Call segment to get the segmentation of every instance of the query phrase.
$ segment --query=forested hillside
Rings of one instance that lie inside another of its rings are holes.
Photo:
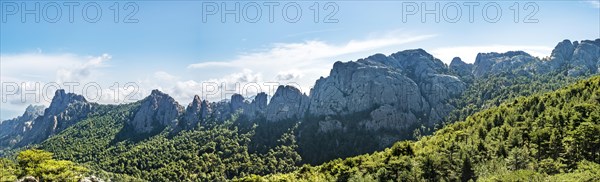
[[[293,86],[280,85],[270,99],[267,93],[259,93],[251,99],[239,94],[232,94],[230,99],[214,102],[202,99],[198,95],[185,107],[168,94],[156,89],[143,99],[133,103],[114,105],[106,105],[90,102],[80,95],[57,89],[49,107],[30,105],[22,116],[0,123],[0,156],[5,169],[2,173],[18,179],[28,176],[43,177],[41,172],[31,173],[19,162],[18,154],[33,149],[37,153],[51,152],[54,159],[70,166],[81,166],[85,168],[76,178],[93,175],[112,180],[187,181],[223,181],[241,179],[305,179],[309,181],[334,180],[378,180],[439,181],[513,179],[526,176],[531,179],[583,178],[598,173],[599,147],[600,97],[596,63],[600,60],[600,39],[572,43],[566,40],[557,45],[550,57],[538,58],[522,51],[479,53],[474,64],[464,63],[457,56],[449,66],[422,49],[405,50],[390,55],[376,54],[356,61],[336,62],[328,76],[318,79],[309,96]],[[55,165],[43,165],[36,171],[42,171]]]
[[[489,181],[600,181],[600,76],[596,76],[556,91],[517,98],[512,101],[482,111],[468,117],[463,121],[446,126],[431,136],[426,136],[415,142],[407,141],[397,143],[392,147],[379,152],[343,159],[338,159],[315,167],[305,166],[291,173],[274,175],[264,177],[256,176],[246,177],[244,181],[284,180],[301,181],[389,181],[466,181],[470,180]]]
[[[169,129],[157,135],[141,140],[124,132],[129,131],[123,124],[134,104],[130,104],[108,109],[106,113],[85,120],[42,143],[39,148],[54,152],[57,158],[72,160],[79,163],[91,165],[113,173],[127,174],[139,178],[154,181],[198,180],[202,181],[223,180],[254,174],[264,175],[272,173],[293,171],[299,163],[301,159],[296,151],[297,147],[293,131],[295,122],[287,122],[279,123],[289,125],[276,127],[270,124],[268,129],[263,126],[266,122],[251,123],[235,117],[225,122],[207,121],[197,128],[176,133]]]

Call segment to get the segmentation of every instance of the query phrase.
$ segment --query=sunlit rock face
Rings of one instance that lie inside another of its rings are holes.
[[[134,117],[129,123],[133,128],[135,132],[142,133],[146,133],[157,130],[163,128],[167,126],[176,126],[178,123],[178,119],[179,115],[183,113],[184,108],[177,103],[173,98],[168,95],[157,90],[153,90],[151,95],[142,100],[141,104]]]

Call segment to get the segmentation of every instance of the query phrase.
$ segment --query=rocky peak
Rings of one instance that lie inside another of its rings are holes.
[[[198,122],[200,120],[203,118],[202,115],[202,102],[199,96],[197,95],[195,95],[193,100],[192,103],[189,104],[186,109],[184,119],[186,123],[187,126],[185,127],[194,127]]]
[[[267,107],[266,114],[267,120],[272,121],[278,121],[288,119],[299,119],[303,117],[308,107],[309,101],[308,97],[304,94],[298,89],[292,86],[279,86],[276,91],[272,98]]]
[[[525,52],[521,51],[507,51],[509,52],[501,53],[494,52],[488,53],[478,53],[475,62],[473,66],[473,75],[476,77],[482,77],[486,75],[492,74],[496,74],[504,72],[511,72],[521,68],[535,61],[539,61],[538,59],[532,56]]]
[[[175,126],[178,122],[177,117],[184,111],[183,107],[170,96],[157,90],[153,90],[150,95],[141,101],[141,104],[133,119],[129,123],[137,133],[146,133],[157,130],[161,129],[167,126]]]
[[[86,99],[82,95],[78,95],[73,93],[65,93],[64,89],[60,89],[55,92],[55,95],[52,100],[50,105],[44,112],[44,118],[48,120],[61,120],[61,118],[65,120],[72,120],[76,118],[81,118],[86,117],[87,113],[91,111],[93,104],[88,103]]]
[[[44,114],[45,106],[41,105],[29,105],[26,109],[21,118],[25,118],[28,120],[32,120],[39,116],[43,115]]]
[[[231,98],[230,103],[231,110],[235,112],[236,111],[241,108],[243,108],[246,103],[244,102],[245,98],[242,95],[238,94],[233,94]]]
[[[200,113],[202,118],[204,118],[208,117],[211,111],[211,108],[209,106],[209,102],[206,100],[205,100],[201,102],[201,108]]]
[[[454,73],[455,73],[461,77],[471,76],[473,74],[471,73],[473,66],[473,64],[468,64],[464,62],[458,57],[454,57],[451,62],[449,66],[449,69]]]
[[[265,116],[265,112],[267,108],[267,94],[263,92],[260,93],[259,92],[249,104],[248,101],[235,101],[238,103],[242,103],[237,105],[241,105],[243,112],[242,114],[244,115],[250,120],[256,119],[258,117]],[[232,97],[232,105],[234,99]],[[239,100],[241,99],[237,98],[235,99]]]
[[[74,104],[83,104],[87,103],[87,101],[82,95],[78,95],[73,93],[66,93],[63,89],[59,89],[55,91],[55,94],[48,109],[47,108],[46,112],[52,114],[57,114],[62,111],[66,109],[69,105]]]
[[[566,61],[570,60],[573,54],[573,52],[576,46],[569,40],[567,39],[564,40],[558,43],[552,51],[551,55],[551,59],[554,61],[559,61],[557,62],[563,63]]]
[[[257,94],[251,104],[252,105],[260,110],[264,110],[267,106],[267,97],[268,97],[266,93],[262,92]]]
[[[454,57],[451,61],[451,62],[449,66],[450,67],[461,67],[467,65],[469,65],[463,61],[462,60],[460,57]]]
[[[383,54],[378,53],[370,56],[364,59],[360,59],[355,62],[358,63],[369,65],[379,65],[383,66],[396,68],[398,69],[402,69],[402,66],[400,62],[393,58],[386,56]],[[350,63],[354,63],[352,62],[348,62],[347,64]]]
[[[446,65],[440,60],[434,57],[422,49],[414,49],[397,52],[389,56],[396,60],[401,66],[403,70],[408,73],[407,76],[413,79],[419,80],[431,75],[432,74],[444,74],[448,73],[448,69]]]
[[[3,121],[0,124],[0,138],[4,138],[6,136],[19,135],[28,131],[31,129],[33,120],[43,115],[45,107],[42,105],[36,106],[30,104],[22,115],[15,118]],[[0,140],[0,144],[5,142]]]
[[[44,112],[43,116],[38,117],[30,123],[30,129],[19,143],[20,147],[32,143],[38,143],[55,134],[69,127],[86,118],[87,118],[88,114],[92,112],[95,107],[96,103],[89,103],[83,96],[72,93],[65,93],[63,89],[58,89],[55,93],[50,105]]]
[[[359,125],[363,130],[374,131],[381,129],[391,130],[400,132],[414,125],[431,125],[438,122],[452,110],[452,106],[447,104],[449,99],[456,97],[462,93],[466,87],[465,83],[451,74],[447,66],[442,62],[420,48],[412,50],[402,51],[386,57],[382,54],[378,54],[352,62],[336,62],[328,77],[318,79],[310,95],[309,115],[318,117],[323,116],[331,119],[322,121],[314,121],[319,123],[319,131],[328,131],[348,127],[352,125]],[[353,118],[356,123],[341,122],[331,118],[336,118],[348,116],[357,113],[366,113],[362,116]],[[456,59],[454,65],[461,66],[466,73],[470,72],[471,65]]]
[[[192,103],[189,105],[197,105],[201,104],[201,100],[199,96],[198,95],[194,95],[194,97]]]
[[[600,72],[600,39],[593,40],[595,41],[589,40],[584,40],[575,46],[575,50],[573,52],[569,66],[568,74],[571,76],[577,76],[587,74],[594,74]]]

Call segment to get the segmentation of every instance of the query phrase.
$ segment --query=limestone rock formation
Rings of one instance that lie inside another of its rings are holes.
[[[184,109],[173,98],[168,95],[157,90],[153,90],[151,95],[142,100],[140,107],[135,114],[134,118],[128,123],[132,126],[135,132],[142,133],[146,133],[169,126],[176,126],[178,123],[178,119],[179,115],[183,113]]]
[[[18,142],[17,146],[24,146],[33,143],[38,143],[59,132],[69,127],[86,118],[98,104],[88,102],[83,96],[72,93],[67,93],[63,90],[59,88],[55,93],[50,105],[44,112],[43,116],[37,118],[31,122],[31,129],[27,132],[23,134],[23,139]]]
[[[472,73],[473,68],[473,64],[468,64],[462,61],[459,57],[454,57],[456,58],[453,58],[449,66],[450,71],[456,74],[462,79],[472,79],[473,74]]]
[[[44,112],[45,106],[37,106],[29,105],[21,116],[13,119],[3,121],[0,125],[0,146],[7,146],[14,145],[17,141],[17,139],[21,137],[32,129],[33,125],[33,121],[40,116],[42,116]]]
[[[358,124],[366,130],[373,131],[384,129],[399,131],[418,124],[431,125],[442,120],[454,107],[446,103],[449,99],[459,96],[466,88],[466,84],[457,77],[451,74],[448,68],[439,60],[421,49],[398,52],[389,56],[378,54],[353,62],[336,62],[328,77],[319,79],[311,91],[310,100],[309,114],[313,116],[342,116],[360,112],[367,112],[365,119]],[[337,126],[337,122],[324,121],[319,126]],[[423,119],[427,123],[420,123],[419,118]],[[318,129],[325,132],[331,129]]]
[[[279,121],[289,119],[299,119],[303,118],[307,110],[309,102],[308,96],[300,92],[300,90],[294,87],[290,86],[279,86],[276,91],[266,109],[266,117],[268,121]]]
[[[198,95],[195,95],[193,101],[187,106],[184,117],[185,125],[186,128],[192,128],[196,126],[199,121],[203,119],[207,115],[203,115],[203,109],[205,108],[202,108],[203,103]]]

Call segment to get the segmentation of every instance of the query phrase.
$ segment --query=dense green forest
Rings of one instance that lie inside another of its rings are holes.
[[[310,181],[321,180],[353,180],[360,181],[379,180],[432,181],[481,180],[514,179],[523,178],[545,180],[580,179],[599,180],[593,177],[599,174],[600,98],[598,76],[557,91],[549,92],[580,79],[560,75],[556,76],[541,75],[532,77],[508,75],[486,78],[472,83],[463,96],[452,102],[461,108],[448,117],[448,122],[435,128],[421,128],[405,135],[405,139],[421,139],[415,142],[411,141],[400,142],[385,149],[375,145],[374,139],[369,133],[358,130],[349,130],[354,133],[334,132],[323,134],[315,133],[316,122],[311,122],[311,116],[300,121],[294,120],[268,122],[263,118],[251,121],[236,114],[229,120],[222,122],[210,119],[203,120],[193,129],[168,128],[155,135],[141,135],[133,133],[125,123],[132,118],[141,102],[121,105],[100,105],[90,116],[40,144],[5,152],[5,156],[16,156],[11,159],[2,159],[3,169],[1,173],[4,181],[23,177],[29,175],[39,178],[53,179],[43,172],[29,173],[19,162],[19,151],[31,148],[53,152],[54,164],[66,164],[61,169],[77,169],[75,179],[92,175],[117,181],[177,181],[181,180],[220,181],[235,179],[251,180],[302,179]],[[359,119],[363,113],[336,118],[340,120],[350,121]],[[337,159],[368,153],[376,150],[380,152],[344,159]],[[44,164],[38,171],[49,166]]]
[[[215,121],[204,121],[202,125],[192,130],[186,130],[175,133],[174,130],[168,129],[157,135],[147,138],[130,136],[122,131],[128,131],[123,121],[132,115],[131,109],[137,104],[130,104],[122,106],[110,106],[115,108],[107,108],[105,113],[99,112],[98,116],[87,119],[42,143],[39,147],[45,150],[54,152],[57,158],[70,160],[83,164],[94,166],[112,173],[128,174],[134,177],[152,181],[205,180],[224,180],[251,174],[265,175],[270,173],[289,172],[294,171],[302,158],[296,151],[297,147],[294,132],[296,121],[279,122],[280,127],[261,127],[265,122],[259,121],[252,123],[236,117],[222,123]]]
[[[431,136],[422,137],[418,142],[408,141],[398,142],[394,146],[383,151],[344,159],[337,159],[315,167],[305,166],[291,173],[270,175],[264,177],[253,175],[240,180],[245,181],[407,181],[467,181],[471,180],[482,181],[600,181],[600,75],[587,80],[580,81],[573,85],[556,91],[517,98],[468,117],[464,120],[447,126],[437,131]]]
[[[471,115],[484,109],[500,105],[500,103],[514,99],[523,96],[552,91],[566,86],[585,77],[574,77],[566,76],[561,73],[554,73],[535,75],[520,75],[512,73],[503,73],[496,75],[490,75],[471,81],[465,92],[461,96],[448,101],[457,108],[443,122],[430,127],[419,125],[411,126],[410,132],[399,134],[394,131],[388,131],[384,129],[376,131],[366,131],[360,129],[359,122],[370,117],[369,110],[362,112],[357,112],[350,115],[342,116],[330,116],[335,120],[344,121],[346,130],[342,131],[332,131],[325,133],[314,132],[318,130],[318,122],[313,122],[324,120],[324,117],[308,117],[299,125],[297,133],[303,136],[298,138],[299,152],[303,159],[303,163],[314,165],[318,165],[333,159],[349,157],[381,150],[392,146],[379,146],[378,144],[381,139],[376,137],[386,133],[392,136],[399,136],[398,140],[416,140],[422,136],[430,135],[435,131],[446,125],[462,120]]]
[[[70,161],[60,160],[54,160],[52,153],[40,150],[32,150],[27,150],[23,151],[18,154],[16,163],[10,160],[4,158],[0,159],[0,181],[16,181],[17,177],[32,176],[37,180],[48,181],[79,181],[84,175],[90,171],[86,167],[80,166]]]
[[[467,117],[483,109],[499,105],[505,101],[523,96],[528,96],[533,94],[547,92],[557,90],[585,77],[576,77],[566,76],[562,73],[554,73],[524,76],[511,73],[502,73],[497,75],[488,75],[482,78],[472,81],[466,91],[459,97],[455,98],[450,101],[457,109],[447,117],[446,122],[451,123],[459,120],[463,120]]]
[[[592,172],[598,160],[598,151],[591,150],[599,148],[598,129],[598,77],[555,92],[543,94],[539,93],[572,82],[576,78],[539,76],[528,81],[520,77],[510,78],[506,77],[490,78],[488,82],[478,82],[466,92],[474,96],[465,95],[464,108],[451,116],[465,121],[447,125],[431,137],[415,136],[422,140],[415,142],[402,142],[381,152],[342,160],[338,159],[316,167],[304,164],[313,161],[327,161],[336,156],[350,156],[358,152],[365,153],[376,146],[361,146],[356,144],[369,143],[368,133],[355,133],[354,144],[354,151],[324,150],[343,133],[333,133],[323,136],[305,133],[297,143],[299,130],[312,126],[309,121],[298,122],[294,120],[271,123],[263,120],[251,121],[236,117],[224,122],[219,122],[208,119],[193,129],[180,131],[168,129],[154,136],[133,135],[124,123],[131,118],[139,103],[101,106],[93,115],[40,144],[31,147],[53,152],[56,159],[72,161],[98,171],[105,171],[101,176],[115,179],[136,178],[154,181],[191,180],[224,180],[286,172],[285,178],[320,179],[405,179],[401,176],[418,179],[455,180],[464,177],[463,170],[473,171],[470,178],[490,179],[520,176],[560,177],[564,173],[579,175],[578,171],[586,170],[581,175]],[[398,155],[398,150],[410,150],[408,155]],[[325,151],[326,155],[310,153],[317,150]],[[275,179],[283,176],[269,176],[265,179]],[[20,176],[22,172],[7,172]],[[434,130],[421,131],[424,135]],[[492,108],[476,113],[485,107]],[[126,174],[131,176],[119,176],[113,174]],[[537,93],[529,97],[518,97]],[[357,118],[349,115],[346,119]],[[10,160],[3,159],[6,165]],[[427,164],[434,168],[426,169]],[[498,104],[507,100],[506,104]]]

